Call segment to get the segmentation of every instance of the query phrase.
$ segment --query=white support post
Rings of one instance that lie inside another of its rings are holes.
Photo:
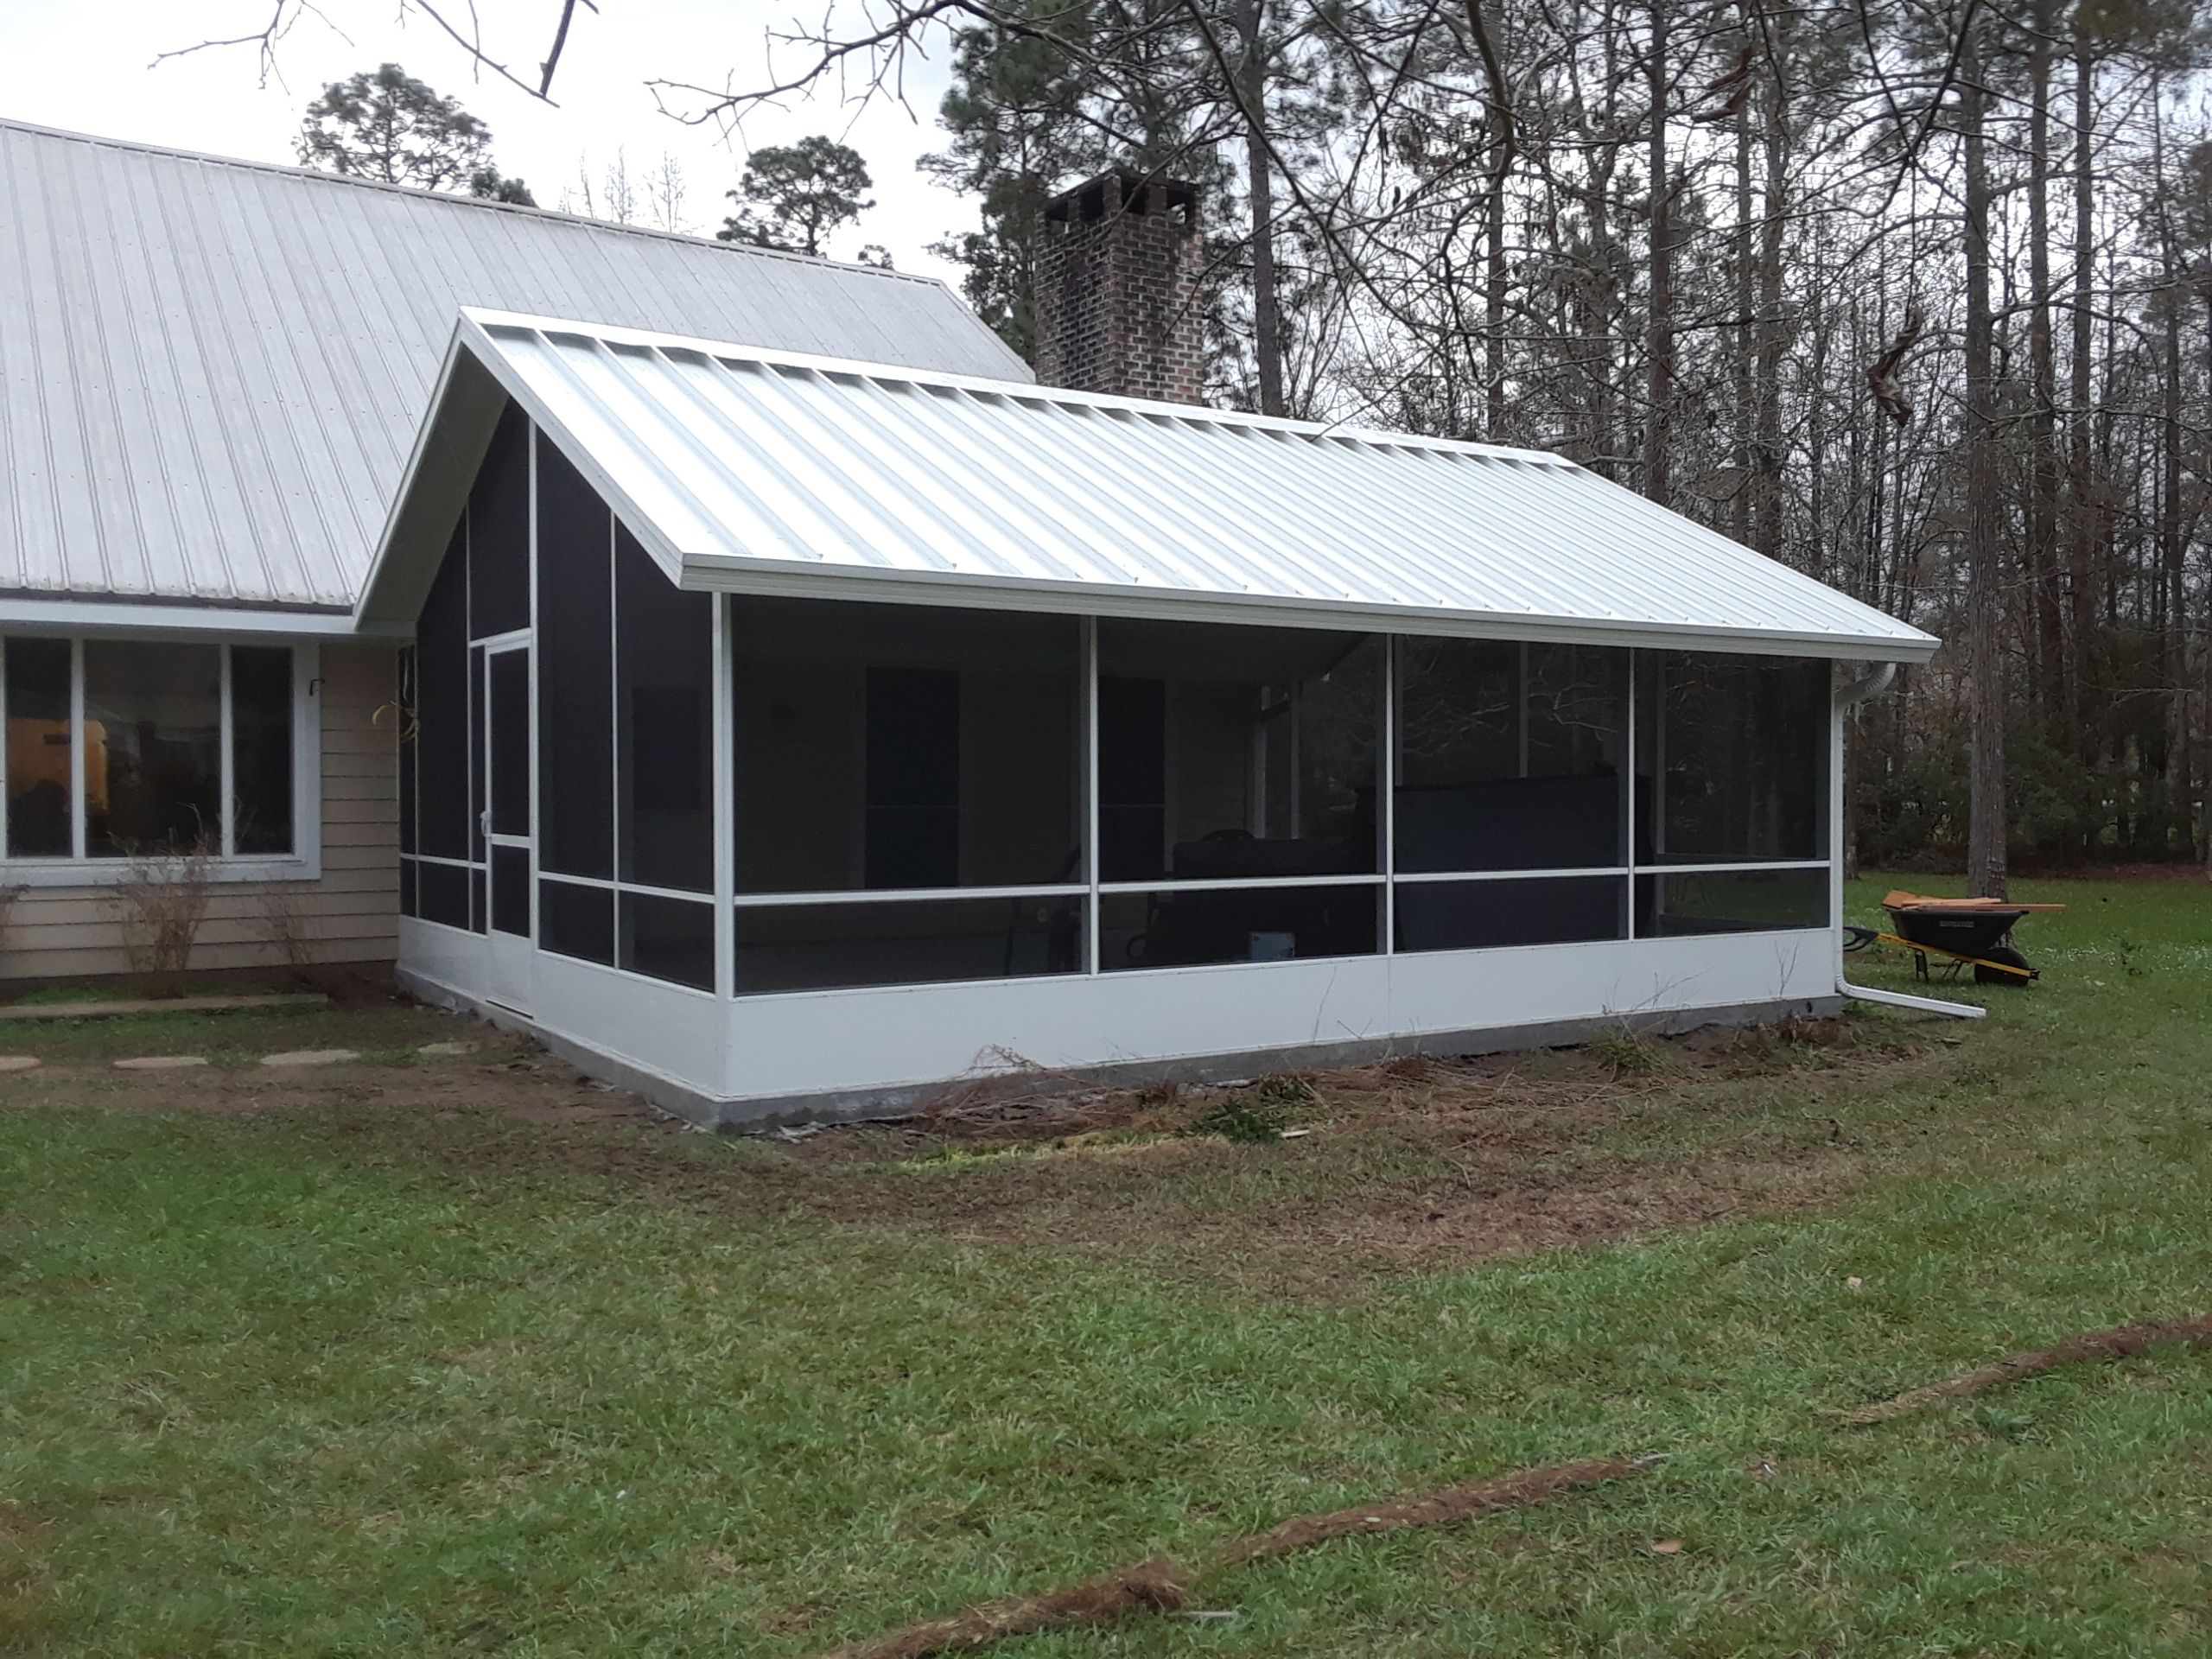
[[[712,779],[717,996],[724,1001],[734,996],[734,679],[731,655],[732,606],[729,594],[712,594],[714,632],[710,679],[713,704],[709,724],[713,746],[710,771]]]
[[[7,735],[7,655],[5,637],[0,637],[0,861],[4,861],[9,855],[8,798],[10,791],[5,786],[6,774],[10,761]]]
[[[82,638],[71,640],[69,731],[72,857],[80,862],[87,856],[86,786],[86,745],[85,734],[84,646]]]
[[[539,902],[540,804],[544,786],[544,758],[539,720],[539,680],[542,666],[538,637],[539,501],[538,464],[541,434],[534,420],[526,424],[528,511],[525,575],[529,639],[528,709],[527,725],[531,770],[526,817],[530,835],[527,913],[534,982],[540,936]]]
[[[232,647],[227,644],[219,646],[219,814],[220,856],[228,861],[236,852],[236,798],[233,735],[233,696]]]
[[[1102,849],[1101,845],[1099,682],[1096,617],[1087,615],[1080,619],[1081,690],[1084,738],[1083,748],[1084,764],[1083,808],[1085,818],[1084,834],[1088,890],[1084,906],[1085,974],[1095,976],[1101,972],[1101,911]]]
[[[1382,912],[1378,925],[1380,948],[1385,956],[1395,953],[1395,797],[1399,768],[1399,660],[1397,636],[1383,635],[1382,696],[1379,698],[1376,816],[1380,869],[1382,878],[1380,899]]]
[[[1637,694],[1640,652],[1631,650],[1625,652],[1627,682],[1624,706],[1622,834],[1621,862],[1626,868],[1622,938],[1631,941],[1635,938],[1638,876],[1637,869],[1637,836],[1639,795],[1637,768]]]

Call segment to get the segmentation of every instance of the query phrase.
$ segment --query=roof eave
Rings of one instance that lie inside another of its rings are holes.
[[[922,574],[694,551],[682,554],[683,586],[690,589],[785,597],[836,597],[856,601],[1278,626],[1352,628],[1402,634],[1516,639],[1606,646],[1813,657],[1917,665],[1933,658],[1942,641],[1917,630],[1895,636],[1756,629],[1719,629],[1697,625],[1452,611],[1413,605],[1398,606],[1127,588],[1086,583],[1001,580],[953,574]]]
[[[391,637],[376,630],[360,630],[351,613],[334,607],[228,605],[186,600],[14,594],[0,596],[0,626],[16,632],[81,634],[124,633],[181,638],[262,636],[324,640]]]

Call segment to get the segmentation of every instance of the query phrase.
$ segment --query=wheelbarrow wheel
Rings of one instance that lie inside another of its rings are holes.
[[[2029,971],[2030,964],[2023,954],[2011,946],[1995,945],[1984,951],[1983,960],[1974,966],[1974,978],[1977,983],[2019,988],[2030,982],[2023,975],[2004,972],[2001,968],[1985,965],[1988,963],[2001,964]]]

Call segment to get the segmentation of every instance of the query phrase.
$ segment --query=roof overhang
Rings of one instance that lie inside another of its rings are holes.
[[[34,594],[0,594],[0,626],[13,632],[86,635],[111,633],[193,639],[266,636],[329,641],[380,637],[403,638],[412,631],[362,629],[353,613],[338,609],[205,605],[185,601],[136,601],[129,600],[48,598]]]
[[[692,589],[781,595],[1916,663],[1934,654],[1938,640],[1550,454],[942,375],[514,314],[464,310],[355,616],[363,631],[410,630],[505,399],[513,398],[601,495],[672,582]]]

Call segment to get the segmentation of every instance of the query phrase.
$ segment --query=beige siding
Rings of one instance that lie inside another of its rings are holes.
[[[331,963],[390,961],[396,955],[397,906],[397,744],[391,716],[378,725],[372,715],[394,693],[395,655],[389,647],[346,645],[322,647],[316,701],[321,711],[321,878],[312,882],[216,885],[190,963],[194,969],[284,966],[269,894],[281,893],[314,961]],[[27,888],[10,906],[0,938],[0,981],[121,975],[129,969],[119,916],[111,894],[97,886]]]

